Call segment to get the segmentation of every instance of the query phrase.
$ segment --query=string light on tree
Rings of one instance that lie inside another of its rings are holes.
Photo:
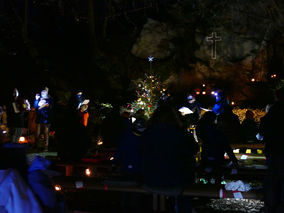
[[[278,76],[276,74],[272,74],[271,77],[273,79],[274,79]]]
[[[134,83],[137,85],[137,89],[136,94],[137,92],[137,99],[128,105],[131,112],[135,113],[140,109],[144,109],[146,118],[147,117],[151,117],[150,116],[153,112],[158,101],[163,94],[166,90],[165,86],[160,82],[158,78],[153,75],[145,75],[145,79],[139,79]]]

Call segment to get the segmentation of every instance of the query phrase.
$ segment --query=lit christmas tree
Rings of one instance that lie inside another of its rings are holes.
[[[145,116],[149,118],[150,116],[154,111],[157,104],[157,103],[162,95],[166,90],[164,85],[158,80],[158,78],[153,75],[146,75],[145,79],[139,79],[135,81],[135,82],[137,89],[137,100],[132,102],[128,105],[128,109],[130,109],[132,113],[136,113],[139,109],[141,109],[145,110]]]

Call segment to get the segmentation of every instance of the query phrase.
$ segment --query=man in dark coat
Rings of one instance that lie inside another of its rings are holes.
[[[277,90],[276,95],[277,100],[275,104],[271,107],[266,115],[261,119],[260,130],[260,135],[262,136],[265,143],[265,153],[267,158],[268,168],[268,172],[265,181],[264,185],[265,189],[265,212],[270,213],[284,213],[284,152],[283,154],[284,146],[283,122],[284,118],[284,87],[280,88],[282,89]]]

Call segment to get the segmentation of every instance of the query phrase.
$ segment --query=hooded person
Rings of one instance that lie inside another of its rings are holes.
[[[31,162],[31,164],[28,170],[28,174],[27,175],[29,184],[34,193],[37,197],[40,202],[42,207],[44,210],[44,212],[61,213],[67,212],[65,203],[62,197],[57,193],[56,192],[51,181],[50,176],[55,176],[60,175],[56,172],[48,169],[51,163],[50,161],[46,159],[39,156],[36,156]]]

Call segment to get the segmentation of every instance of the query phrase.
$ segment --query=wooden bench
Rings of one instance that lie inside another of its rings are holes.
[[[143,193],[151,193],[143,188],[142,184],[125,181],[109,181],[101,179],[95,178],[86,178],[64,177],[54,177],[53,181],[55,185],[59,185],[64,192],[64,190],[81,189],[89,190],[110,191],[130,192]],[[185,187],[183,195],[187,196],[196,197],[201,197],[220,198],[220,189],[222,189],[221,185],[209,184],[195,184]],[[246,199],[263,199],[263,193],[254,191],[250,191],[248,192],[242,192],[243,198]],[[222,198],[234,198],[233,192],[229,191],[225,191],[225,196]]]
[[[109,181],[101,179],[93,178],[85,178],[63,177],[58,177],[53,179],[54,184],[59,188],[64,191],[75,190],[92,190],[110,192],[128,192],[137,193],[152,194],[152,207],[154,211],[160,210],[165,212],[166,195],[162,194],[153,193],[148,190],[141,184],[135,182],[123,181]],[[182,195],[185,196],[195,197],[199,197],[216,198],[214,199],[223,198],[235,198],[235,197],[232,191],[226,191],[223,186],[217,185],[212,185],[194,184],[184,188]],[[241,192],[243,199],[252,199],[263,200],[263,193],[258,191],[250,191],[246,192]]]

